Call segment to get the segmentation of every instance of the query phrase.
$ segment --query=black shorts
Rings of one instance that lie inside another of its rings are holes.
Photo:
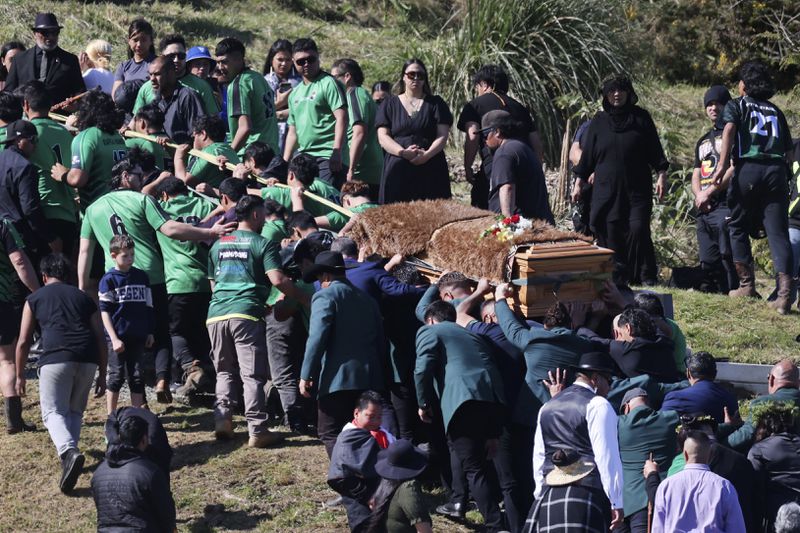
[[[0,321],[0,346],[13,345],[19,334],[21,317],[16,307],[11,302],[0,302],[0,317],[4,317]]]

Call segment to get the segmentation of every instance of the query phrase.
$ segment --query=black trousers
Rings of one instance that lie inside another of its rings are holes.
[[[76,265],[77,263],[77,245],[79,232],[77,223],[58,219],[47,219],[48,225],[55,236],[61,239],[62,243],[62,254]],[[38,273],[39,268],[39,264],[33,264]]]
[[[647,533],[648,515],[648,510],[646,508],[625,517],[623,525],[620,529],[620,533]]]
[[[414,441],[418,435],[416,430],[419,424],[418,408],[414,384],[393,383],[390,387],[391,401],[397,418],[398,430],[397,437]]]
[[[363,390],[347,390],[328,394],[319,398],[318,403],[318,414],[317,425],[319,438],[325,447],[329,458],[330,458],[337,438],[344,425],[352,420],[357,400]]]
[[[701,267],[708,278],[716,284],[719,291],[723,293],[738,287],[738,279],[733,262],[727,218],[730,217],[730,211],[727,206],[720,206],[707,213],[699,213],[696,218],[696,229]]]
[[[488,209],[489,183],[488,177],[482,167],[478,172],[474,173],[474,180],[470,195],[471,205],[481,209]]]
[[[157,379],[169,380],[171,372],[172,360],[172,343],[170,335],[170,330],[169,301],[165,283],[151,285],[151,290],[155,319],[154,344],[152,348],[155,359],[155,370]]]
[[[656,282],[658,273],[650,228],[652,213],[652,199],[646,199],[632,199],[629,211],[627,216],[613,221],[604,220],[594,221],[592,229],[600,246],[612,249],[615,253],[615,260],[626,268],[628,280],[633,284]]]
[[[504,520],[491,488],[491,475],[490,470],[493,466],[487,457],[486,446],[488,440],[500,437],[502,406],[488,402],[468,401],[459,407],[450,422],[447,432],[448,444],[459,460],[466,476],[471,494],[475,499],[485,522],[487,530],[491,532],[505,530]]]
[[[737,165],[729,190],[728,202],[731,210],[731,218],[729,227],[733,261],[749,264],[753,262],[749,237],[758,230],[758,225],[763,225],[768,240],[775,271],[792,275],[792,254],[788,232],[788,210],[789,194],[786,165],[782,162],[756,162],[744,160]]]
[[[500,439],[500,444],[494,463],[500,488],[502,493],[509,530],[515,533],[521,530],[533,502],[533,495],[534,489],[532,460],[534,428],[517,424],[510,424],[504,429]]]
[[[191,366],[193,361],[197,360],[206,366],[211,364],[210,353],[211,347],[207,329],[205,325],[211,294],[209,293],[168,294],[169,331],[174,358],[182,370]]]

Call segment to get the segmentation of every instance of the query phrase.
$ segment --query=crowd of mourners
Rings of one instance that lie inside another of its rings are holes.
[[[692,351],[661,296],[629,285],[654,285],[659,279],[650,229],[654,191],[660,199],[668,191],[667,162],[654,124],[627,77],[614,74],[600,88],[601,110],[579,129],[572,145],[574,226],[614,252],[615,271],[595,303],[555,302],[538,322],[524,319],[508,302],[515,288],[449,270],[431,284],[408,258],[367,255],[347,233],[356,218],[382,204],[452,197],[445,148],[455,118],[445,101],[434,93],[422,60],[405,61],[394,84],[380,80],[367,91],[364,72],[354,58],[337,59],[326,72],[313,39],[275,40],[260,73],[250,68],[243,42],[226,36],[212,49],[173,33],[159,37],[144,18],[129,23],[126,59],[111,72],[111,44],[94,39],[78,57],[58,47],[61,27],[53,13],[39,13],[31,29],[35,45],[3,44],[0,105],[0,365],[0,379],[8,434],[37,430],[22,417],[30,365],[37,366],[40,415],[60,459],[59,489],[71,493],[85,467],[79,438],[89,397],[106,398],[108,450],[90,479],[100,531],[174,531],[177,513],[169,482],[172,452],[166,431],[148,405],[213,396],[214,438],[232,440],[243,418],[251,448],[273,447],[300,434],[318,437],[331,460],[327,480],[353,531],[432,531],[431,511],[457,521],[476,508],[487,531],[550,532],[800,531],[800,375],[794,361],[782,359],[765,378],[768,391],[741,410],[730,388],[717,382],[714,355]],[[775,93],[768,69],[755,61],[742,65],[736,99],[722,85],[709,88],[702,102],[712,127],[697,142],[693,183],[703,290],[757,298],[750,237],[767,236],[776,274],[770,305],[785,315],[794,303],[800,253],[800,216],[792,140],[784,114],[768,99]],[[464,132],[464,163],[473,205],[499,214],[554,221],[543,171],[543,145],[534,118],[509,92],[508,74],[496,65],[485,65],[473,75],[475,98],[464,105],[455,127]],[[442,486],[447,500],[432,510],[422,489]]]

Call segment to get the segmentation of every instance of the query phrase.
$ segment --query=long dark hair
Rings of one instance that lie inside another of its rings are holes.
[[[124,124],[125,114],[121,109],[117,108],[111,96],[98,89],[90,90],[79,102],[76,114],[77,118],[76,125],[78,129],[82,131],[91,127],[96,127],[106,133],[113,134]]]
[[[425,74],[425,78],[423,86],[423,93],[426,95],[431,95],[433,94],[429,84],[428,75],[428,71],[424,63],[419,58],[411,58],[404,63],[400,73],[399,81],[395,85],[395,91],[398,95],[405,91],[405,74],[408,67],[415,64],[421,67]]]
[[[3,44],[0,48],[0,81],[5,81],[9,73],[8,71],[2,63],[9,51],[13,50],[26,51],[25,45],[21,42],[17,41],[10,41]]]
[[[370,519],[365,533],[381,533],[386,531],[386,521],[390,505],[393,497],[397,490],[406,480],[394,480],[383,478],[378,486],[372,498],[374,502]]]
[[[266,75],[270,73],[272,69],[272,62],[276,54],[280,52],[287,52],[292,57],[292,43],[285,39],[277,39],[272,45],[269,50],[263,67],[263,75]],[[291,67],[290,76],[297,76],[293,62],[291,62],[292,66]]]
[[[139,33],[142,33],[150,36],[151,40],[151,46],[149,52],[150,56],[156,56],[155,45],[155,34],[152,25],[143,18],[136,18],[129,24],[127,41],[129,40]],[[127,46],[127,55],[128,59],[132,59],[134,55],[133,51],[130,46]]]

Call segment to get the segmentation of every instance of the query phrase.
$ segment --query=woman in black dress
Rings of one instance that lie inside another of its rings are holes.
[[[386,153],[380,191],[380,202],[384,204],[424,199],[451,198],[448,166],[443,151],[453,119],[447,104],[438,96],[433,95],[427,80],[427,72],[423,63],[417,59],[409,59],[403,66],[400,79],[396,86],[399,94],[388,98],[383,102],[378,112],[375,124],[377,128],[379,143]]]
[[[655,126],[649,113],[636,105],[638,98],[629,79],[624,76],[614,76],[604,82],[601,90],[603,110],[595,115],[588,129],[580,161],[575,170],[581,184],[585,184],[591,174],[595,174],[591,198],[590,225],[599,245],[614,250],[617,263],[626,269],[630,282],[637,284],[654,285],[658,275],[650,228],[652,209],[652,172],[657,170],[656,194],[661,200],[666,189],[666,174],[669,164],[665,157]]]

